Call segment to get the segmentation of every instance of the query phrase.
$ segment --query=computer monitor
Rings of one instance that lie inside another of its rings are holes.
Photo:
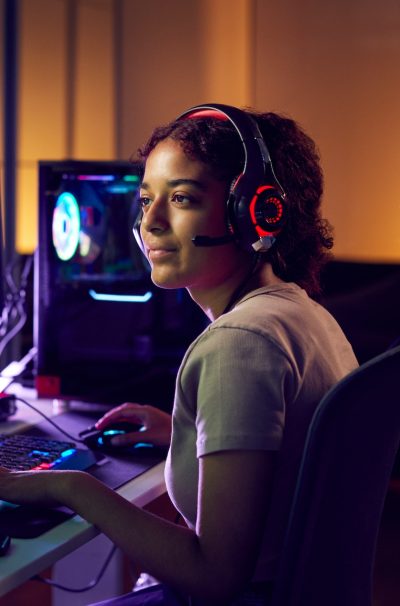
[[[41,161],[39,165],[39,230],[35,264],[35,344],[37,348],[36,385],[39,396],[116,403],[127,400],[146,401],[166,408],[171,400],[177,369],[187,345],[205,327],[205,318],[184,290],[162,290],[153,285],[150,278],[150,269],[133,236],[132,229],[138,207],[136,198],[141,176],[141,165],[127,162]]]

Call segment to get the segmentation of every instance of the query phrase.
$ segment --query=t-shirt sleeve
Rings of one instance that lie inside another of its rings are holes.
[[[205,333],[195,348],[195,360],[191,360],[189,383],[197,386],[196,401],[197,457],[223,450],[245,449],[278,450],[281,444],[285,415],[285,402],[292,399],[296,389],[294,374],[290,361],[278,345],[271,340],[250,330],[232,327],[220,327]]]

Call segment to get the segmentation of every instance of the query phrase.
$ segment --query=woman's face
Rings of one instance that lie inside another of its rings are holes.
[[[159,286],[166,288],[187,288],[192,295],[221,286],[225,281],[231,279],[240,268],[248,265],[249,255],[232,243],[216,247],[195,247],[191,239],[197,235],[219,236],[227,234],[226,219],[226,183],[217,180],[204,163],[190,158],[185,154],[179,143],[171,139],[165,139],[156,146],[148,157],[140,193],[143,210],[143,218],[141,226],[141,235],[152,270],[152,281]]]

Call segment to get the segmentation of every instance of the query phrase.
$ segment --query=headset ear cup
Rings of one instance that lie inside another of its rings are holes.
[[[237,181],[231,193],[228,203],[228,219],[232,232],[240,246],[249,251],[267,251],[272,246],[283,227],[286,219],[285,209],[286,203],[286,197],[282,190],[273,184],[264,184],[258,187],[255,193],[248,195],[241,187],[240,181]]]
[[[263,237],[269,235],[277,236],[283,227],[285,220],[285,197],[278,189],[271,185],[263,185],[257,189],[257,191],[250,203],[249,210],[252,222],[259,237]]]

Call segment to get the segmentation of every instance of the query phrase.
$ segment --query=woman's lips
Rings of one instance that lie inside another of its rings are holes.
[[[148,258],[151,260],[160,260],[170,256],[176,252],[176,249],[162,248],[150,248],[152,249],[148,249]]]

